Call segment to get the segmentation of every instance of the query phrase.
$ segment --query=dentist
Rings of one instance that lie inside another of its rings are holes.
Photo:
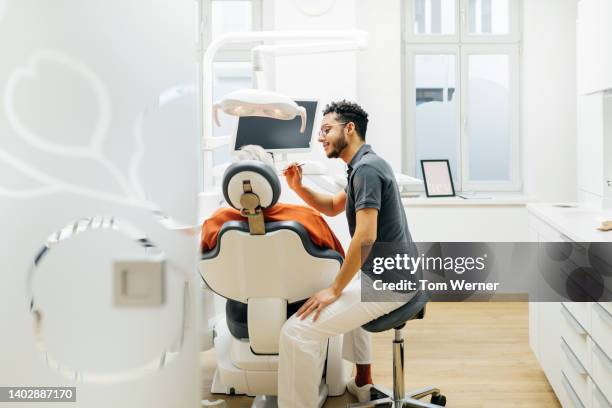
[[[328,158],[341,158],[348,166],[347,174],[348,182],[346,189],[333,196],[316,192],[303,185],[301,171],[294,163],[285,173],[288,184],[308,205],[329,216],[335,216],[345,210],[351,236],[351,240],[345,260],[332,285],[313,295],[283,326],[280,339],[278,381],[278,401],[280,407],[305,408],[317,407],[319,403],[319,388],[322,376],[328,338],[344,332],[343,357],[357,365],[357,376],[349,382],[348,389],[361,402],[368,401],[372,381],[370,372],[371,356],[370,334],[360,327],[366,323],[392,311],[405,302],[361,302],[361,290],[360,281],[354,278],[362,266],[361,247],[376,242],[398,242],[413,244],[394,174],[389,164],[377,155],[365,141],[368,119],[368,114],[358,105],[344,100],[326,105],[318,139]]]

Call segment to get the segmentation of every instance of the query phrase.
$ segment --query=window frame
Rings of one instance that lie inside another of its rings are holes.
[[[453,0],[455,11],[455,33],[450,35],[414,34],[414,27],[415,16],[414,9],[414,0],[408,0],[408,4],[405,9],[406,13],[404,20],[405,27],[404,40],[408,43],[415,43],[419,44],[428,43],[456,43],[460,41],[461,23],[459,9],[460,11],[460,0]]]
[[[460,40],[462,44],[471,43],[481,44],[484,43],[515,43],[520,41],[520,18],[521,0],[508,0],[509,10],[508,9],[509,17],[508,26],[509,30],[508,34],[497,35],[475,34],[469,34],[467,20],[467,16],[469,4],[469,0],[461,0],[460,13],[460,26],[461,36]]]
[[[415,55],[433,54],[454,54],[456,58],[456,68],[457,87],[455,94],[459,99],[458,121],[456,131],[458,138],[457,153],[457,182],[455,186],[457,191],[483,191],[518,192],[522,190],[520,115],[520,63],[521,45],[520,20],[521,0],[509,0],[509,35],[468,35],[466,13],[469,0],[455,0],[457,23],[455,35],[414,35],[414,0],[407,0],[404,10],[403,24],[404,52],[403,65],[404,86],[402,91],[403,103],[406,107],[406,118],[404,126],[405,135],[402,156],[402,168],[411,176],[416,176],[416,108]],[[469,70],[468,64],[470,54],[502,54],[509,55],[510,89],[510,133],[511,141],[510,180],[473,181],[469,179],[469,137],[467,125],[467,110],[469,98]]]

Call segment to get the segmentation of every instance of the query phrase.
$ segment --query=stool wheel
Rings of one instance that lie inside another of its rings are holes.
[[[440,394],[436,395],[432,395],[431,400],[431,404],[442,406],[446,406],[446,398],[444,395]]]

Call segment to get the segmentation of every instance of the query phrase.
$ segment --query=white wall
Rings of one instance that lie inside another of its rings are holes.
[[[524,0],[523,5],[523,14],[522,91],[521,95],[523,176],[525,193],[539,201],[553,201],[576,200],[577,167],[576,162],[576,40],[575,32],[576,12],[576,0]]]
[[[357,0],[357,28],[367,30],[369,34],[369,48],[357,56],[358,67],[357,100],[369,114],[370,120],[366,139],[378,154],[385,158],[396,171],[402,171],[402,155],[404,132],[402,117],[404,113],[402,97],[402,63],[403,53],[402,49],[401,0],[386,0],[383,8],[379,2],[368,0]]]
[[[328,102],[342,99],[355,100],[357,95],[356,89],[357,83],[356,52],[337,53],[278,58],[276,68],[276,85],[279,92],[296,97],[317,97],[320,101],[320,112]],[[295,1],[279,0],[273,0],[273,16],[266,16],[267,21],[272,21],[272,30],[332,30],[355,29],[355,13],[356,7],[354,0],[337,0],[329,12],[321,16],[310,16],[303,13],[297,8]],[[315,139],[312,152],[302,157],[320,161],[325,164],[335,173],[344,172],[344,165],[339,159],[331,160],[326,158],[321,147]],[[321,112],[316,120],[315,126],[318,130]],[[295,156],[294,159],[300,160],[300,156]]]

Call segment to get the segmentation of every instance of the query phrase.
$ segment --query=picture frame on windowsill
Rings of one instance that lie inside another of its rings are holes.
[[[456,195],[450,167],[449,160],[445,159],[429,159],[425,160],[420,160],[424,181],[426,196],[429,197],[455,197]]]

